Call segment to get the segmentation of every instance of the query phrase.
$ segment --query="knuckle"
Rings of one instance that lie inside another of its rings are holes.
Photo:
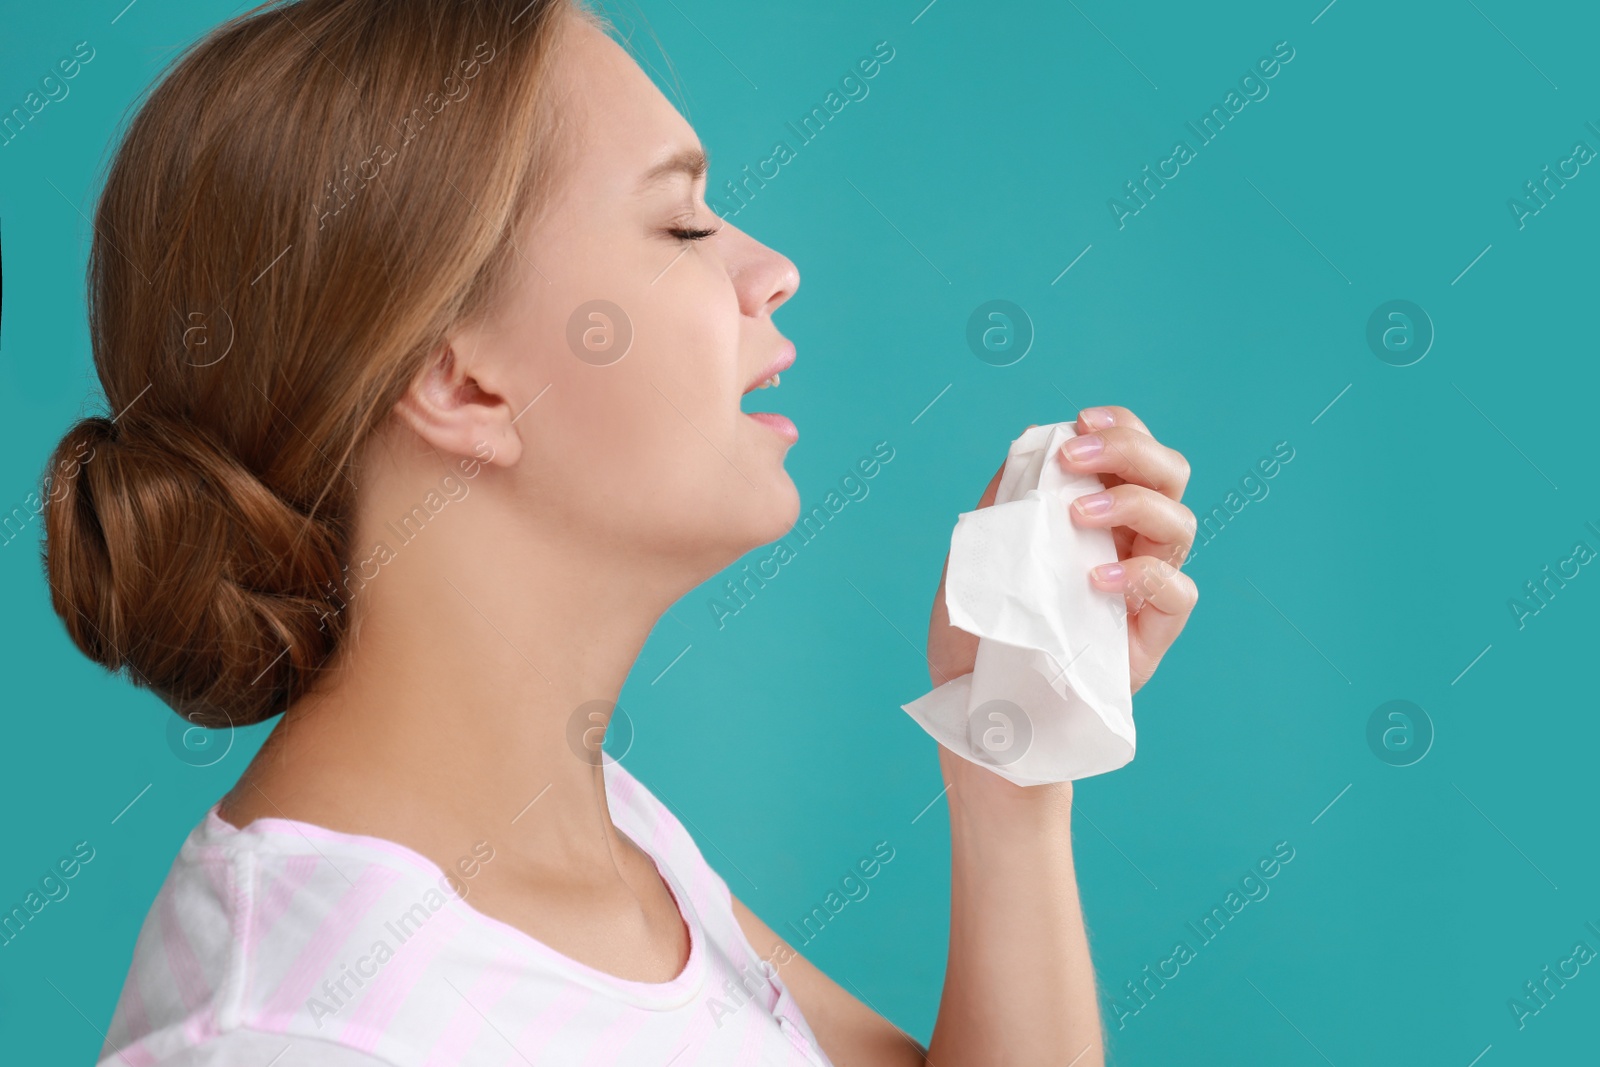
[[[1141,592],[1148,596],[1152,596],[1168,586],[1179,572],[1165,560],[1156,556],[1141,556],[1124,562],[1134,576],[1129,586],[1137,586]]]
[[[1145,436],[1137,427],[1122,423],[1098,432],[1107,435],[1108,441],[1115,441],[1120,447],[1127,448],[1131,446],[1137,447]]]
[[[1127,522],[1140,520],[1147,512],[1148,503],[1142,486],[1129,482],[1124,482],[1107,490],[1113,495],[1119,515]]]
[[[1091,433],[1101,438],[1109,449],[1115,449],[1121,446],[1125,429],[1117,424],[1112,426],[1092,429]]]

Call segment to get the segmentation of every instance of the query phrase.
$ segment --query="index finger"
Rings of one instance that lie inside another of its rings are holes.
[[[1187,459],[1179,452],[1159,442],[1147,433],[1130,427],[1118,426],[1078,436],[1066,442],[1058,453],[1058,459],[1069,471],[1113,474],[1125,480],[1154,490],[1174,500],[1180,500],[1189,478],[1190,468]]]
[[[1076,427],[1080,433],[1091,432],[1113,426],[1128,427],[1154,437],[1144,423],[1129,409],[1116,405],[1098,405],[1080,409]]]

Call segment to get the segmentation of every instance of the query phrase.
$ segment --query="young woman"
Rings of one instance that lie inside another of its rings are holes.
[[[693,131],[595,16],[569,0],[303,0],[261,8],[225,25],[188,52],[140,109],[114,159],[96,215],[90,277],[93,354],[111,413],[75,423],[53,457],[45,555],[55,609],[84,653],[157,693],[198,728],[281,719],[234,789],[192,830],[144,923],[103,1052],[104,1064],[223,1065],[628,1064],[1083,1065],[1102,1063],[1097,1001],[1070,853],[1070,784],[1023,788],[942,749],[953,844],[951,945],[937,1025],[926,1050],[799,956],[731,893],[669,810],[598,745],[607,716],[649,631],[675,600],[797,519],[798,495],[782,464],[796,432],[782,416],[747,417],[740,399],[795,359],[771,318],[800,282],[793,263],[712,214],[703,201],[705,158]],[[1086,451],[1060,461],[1102,475],[1109,491],[1076,501],[1076,522],[1116,528],[1123,566],[1093,581],[1130,601],[1133,685],[1143,684],[1185,622],[1197,596],[1180,564],[1195,524],[1179,501],[1189,468],[1124,408],[1079,412]],[[940,580],[927,645],[934,684],[972,670],[975,640],[947,623]]]

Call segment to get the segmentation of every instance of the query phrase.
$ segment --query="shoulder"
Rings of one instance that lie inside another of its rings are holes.
[[[306,1047],[303,1062],[286,1056],[273,1065],[378,1064],[381,1058],[335,1058],[344,1047],[373,1049],[394,1029],[403,1032],[413,1019],[383,1010],[388,1003],[367,988],[389,984],[391,995],[405,996],[407,967],[383,967],[403,946],[412,965],[443,953],[468,972],[484,966],[495,949],[486,935],[477,936],[440,869],[400,845],[280,820],[257,820],[242,830],[221,821],[214,807],[187,837],[143,922],[101,1055],[110,1063],[199,1065],[255,1062],[234,1052],[244,1042],[278,1042],[263,1064],[289,1047]]]

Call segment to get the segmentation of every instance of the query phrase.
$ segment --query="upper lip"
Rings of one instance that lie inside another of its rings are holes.
[[[757,377],[750,381],[741,395],[746,394],[755,389],[763,382],[786,369],[793,363],[796,357],[796,350],[792,342],[786,341],[782,350],[765,368]]]

